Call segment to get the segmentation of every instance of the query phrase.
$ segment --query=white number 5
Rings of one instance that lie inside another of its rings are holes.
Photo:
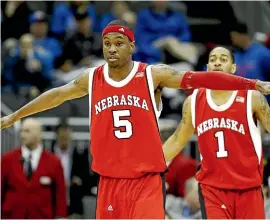
[[[228,157],[228,151],[225,150],[225,146],[224,133],[223,131],[219,131],[215,133],[215,136],[218,140],[218,145],[217,158],[221,158]]]
[[[130,110],[115,110],[117,111],[113,111],[113,119],[114,127],[119,129],[115,129],[114,131],[114,135],[119,139],[127,139],[131,137],[133,133],[132,127],[132,123],[129,120],[125,119],[121,119],[121,117],[127,117],[131,115],[130,112]],[[121,132],[120,127],[124,127],[125,128],[123,132],[122,130]]]

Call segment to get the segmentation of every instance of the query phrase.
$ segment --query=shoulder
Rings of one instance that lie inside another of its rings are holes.
[[[4,160],[8,160],[18,156],[19,157],[21,153],[21,149],[20,147],[15,149],[14,149],[3,154],[2,157],[2,161]]]
[[[88,68],[84,70],[83,70],[77,74],[76,73],[76,78],[72,80],[69,84],[73,84],[73,86],[78,87],[79,87],[84,90],[88,93],[89,85],[89,80],[93,81],[92,80],[95,74],[95,77],[97,72],[98,74],[102,71],[96,71],[101,67],[94,67],[92,68]]]
[[[253,100],[257,98],[260,98],[262,95],[262,93],[256,90],[249,90],[247,91],[252,93],[252,98]]]
[[[247,91],[251,93],[252,101],[252,103],[259,103],[261,100],[265,99],[264,95],[260,92],[256,90],[249,90]]]
[[[268,104],[268,103],[265,97],[261,92],[254,90],[250,90],[248,91],[252,92],[252,97],[251,95],[252,99],[251,102],[253,110],[261,110],[265,109],[265,108]]]
[[[103,71],[104,65],[101,65],[99,66],[86,68],[83,72],[83,74],[89,76],[91,73],[91,75],[97,72]]]
[[[191,105],[191,103],[192,95],[191,95],[189,96],[185,99],[185,100],[183,104],[183,110],[185,108],[186,109],[190,109]]]
[[[172,67],[168,65],[164,64],[155,64],[157,65],[152,65],[152,69],[151,67],[153,73],[156,74],[162,74],[166,73],[167,74],[171,74],[173,75],[177,74],[176,68],[175,70],[173,67]]]
[[[95,73],[94,72],[95,68],[88,68],[84,69],[80,74],[78,74],[74,81],[75,85],[77,83],[82,83],[80,82],[85,81],[89,79],[89,74]]]

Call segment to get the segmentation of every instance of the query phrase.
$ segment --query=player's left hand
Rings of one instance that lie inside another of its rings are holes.
[[[266,95],[270,94],[270,82],[266,82],[258,80],[256,83],[256,85],[255,85],[257,90]]]

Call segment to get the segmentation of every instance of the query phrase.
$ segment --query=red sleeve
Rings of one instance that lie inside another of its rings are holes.
[[[257,81],[258,80],[245,79],[247,78],[237,76],[230,74],[222,72],[193,72],[189,71],[184,75],[180,86],[182,89],[201,88],[206,88],[214,90],[256,90],[255,85]]]
[[[56,201],[56,205],[55,210],[56,217],[59,217],[64,218],[62,217],[67,217],[67,208],[66,187],[63,170],[60,160],[57,159],[56,161],[55,174],[56,172],[55,181],[56,190],[55,191],[56,195],[55,197]]]

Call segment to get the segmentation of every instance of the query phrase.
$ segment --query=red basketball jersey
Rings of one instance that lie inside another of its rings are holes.
[[[116,178],[138,178],[149,172],[164,172],[166,168],[157,121],[160,113],[156,107],[152,77],[151,72],[151,66],[146,67],[146,64],[134,62],[133,69],[124,80],[117,82],[113,80],[109,77],[108,64],[90,70],[89,77],[90,124],[91,143],[90,148],[93,157],[92,164],[92,169],[101,175]]]
[[[199,148],[201,155],[201,159],[200,168],[196,175],[198,182],[219,188],[230,189],[244,189],[262,185],[263,169],[263,157],[260,130],[256,125],[253,118],[252,107],[252,91],[234,91],[228,102],[223,105],[217,106],[211,98],[211,91],[207,89],[200,89],[194,91],[191,98],[192,120],[198,139]]]

